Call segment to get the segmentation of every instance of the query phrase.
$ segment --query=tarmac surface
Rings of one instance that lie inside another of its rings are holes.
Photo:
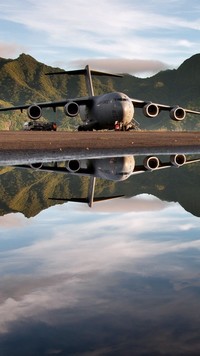
[[[61,161],[70,159],[99,158],[129,155],[156,155],[184,153],[185,154],[200,154],[200,132],[194,131],[189,132],[185,131],[181,132],[173,131],[137,131],[119,132],[113,131],[73,132],[59,131],[55,132],[41,131],[0,131],[0,165],[26,164],[32,162],[48,162],[54,160]]]

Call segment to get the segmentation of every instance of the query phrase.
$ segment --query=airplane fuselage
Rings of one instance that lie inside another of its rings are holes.
[[[101,178],[114,181],[122,181],[128,179],[133,172],[135,167],[135,160],[134,156],[124,156],[122,157],[113,157],[102,160],[98,159],[94,160],[94,168],[95,176]]]
[[[78,174],[87,175],[89,174],[95,177],[113,181],[122,181],[128,179],[133,172],[135,167],[135,158],[131,155],[132,156],[113,157],[101,159],[93,159],[73,160],[67,161],[66,169],[71,173]]]
[[[94,96],[91,105],[87,106],[80,107],[80,115],[82,120],[86,126],[86,128],[91,126],[91,129],[113,129],[116,122],[121,123],[124,128],[128,127],[131,123],[133,119],[134,113],[134,107],[130,99],[126,94],[118,92],[112,92],[114,93],[109,93],[97,96]]]

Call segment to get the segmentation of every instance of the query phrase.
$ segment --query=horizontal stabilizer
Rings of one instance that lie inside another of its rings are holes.
[[[53,197],[51,198],[47,198],[50,200],[60,201],[67,202],[71,202],[82,203],[89,204],[90,202],[88,198],[55,198],[57,197],[53,198]],[[98,197],[93,199],[92,203],[93,203],[109,200],[113,199],[118,198],[124,197],[124,195],[116,195],[118,196],[104,197]]]
[[[99,202],[108,200],[112,200],[112,199],[124,197],[124,195],[116,195],[118,196],[104,197],[100,197],[94,198],[93,202],[94,201],[95,202]]]
[[[71,198],[73,199],[69,198],[47,198],[50,200],[60,201],[67,202],[73,202],[84,203],[88,203],[88,199],[84,198]]]
[[[88,67],[90,66],[86,66],[84,69],[74,70],[67,71],[51,72],[46,73],[46,75],[61,75],[65,74],[70,75],[75,75],[88,74],[88,72],[93,75],[100,76],[108,76],[119,77],[123,77],[123,75],[119,74],[109,73],[100,71],[92,70]]]

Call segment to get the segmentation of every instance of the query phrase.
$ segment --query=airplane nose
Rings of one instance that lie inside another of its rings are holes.
[[[122,101],[123,118],[123,122],[126,123],[131,123],[129,122],[133,119],[134,115],[134,107],[131,101],[130,100],[130,99],[125,100],[127,101]]]
[[[123,163],[120,172],[118,172],[118,180],[124,180],[128,178],[134,170],[135,166],[135,160],[133,156],[128,156],[123,158]]]

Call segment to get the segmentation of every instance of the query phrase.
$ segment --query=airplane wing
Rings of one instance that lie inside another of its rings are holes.
[[[185,165],[192,164],[192,163],[196,163],[200,162],[200,158],[195,158],[197,159],[192,159],[186,160],[183,164],[177,165],[176,165],[171,162],[163,162],[163,164],[160,160],[159,165],[159,166],[154,169],[148,169],[143,165],[137,165],[131,175],[142,174],[140,173],[149,172],[158,171],[168,168],[176,168],[176,169]]]
[[[56,163],[53,166],[49,165],[45,165],[45,164],[40,167],[37,167],[37,164],[27,165],[28,164],[20,165],[14,165],[13,167],[19,168],[22,169],[37,170],[37,171],[53,173],[57,173],[80,176],[88,176],[86,177],[94,176],[94,170],[91,168],[81,168],[76,172],[71,171],[65,167],[59,166],[58,167]]]
[[[137,108],[142,108],[143,110],[144,115],[151,117],[156,117],[159,113],[161,111],[169,111],[170,113],[171,118],[178,121],[184,119],[186,115],[186,113],[200,115],[200,111],[198,111],[181,107],[182,106],[176,105],[172,106],[158,103],[131,98],[132,104]]]
[[[63,107],[67,104],[73,102],[77,103],[79,105],[88,105],[92,103],[93,102],[93,98],[91,97],[80,97],[82,98],[77,98],[62,100],[61,101],[47,102],[36,103],[21,105],[8,107],[0,108],[0,112],[1,111],[20,110],[22,113],[24,109],[28,109],[32,106],[36,106],[41,108],[51,108],[55,110],[58,107]]]
[[[24,169],[34,169],[40,171],[55,173],[67,174],[70,175],[94,177],[95,173],[93,167],[81,168],[76,172],[77,171],[71,171],[65,167],[59,166],[58,166],[55,161],[54,165],[43,165],[39,168],[37,168],[37,165],[16,165],[13,167]],[[187,160],[185,157],[185,161],[179,164],[174,163],[170,161],[166,162],[162,162],[156,157],[151,156],[150,159],[152,158],[156,158],[159,163],[159,165],[154,168],[148,167],[147,169],[144,164],[136,165],[133,171],[130,175],[134,175],[143,173],[147,172],[151,172],[161,170],[168,168],[178,168],[189,164],[196,163],[200,162],[200,158],[190,159]]]

